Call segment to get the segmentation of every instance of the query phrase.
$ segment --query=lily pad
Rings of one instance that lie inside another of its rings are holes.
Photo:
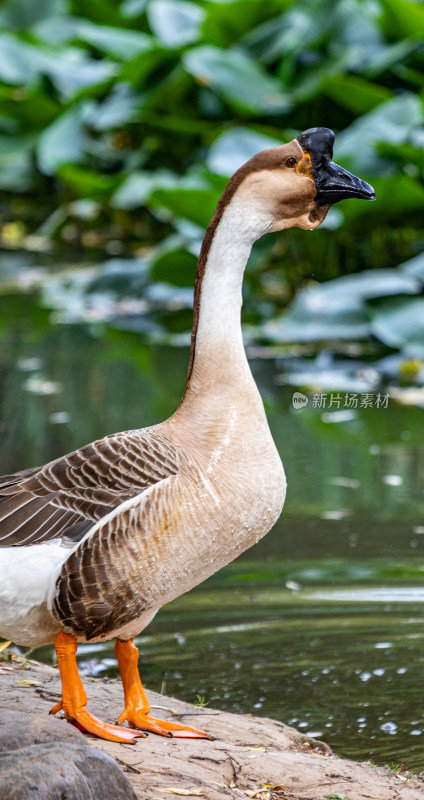
[[[424,365],[423,360],[420,356],[421,348],[418,348],[418,352],[415,355],[413,347],[409,346],[407,352],[393,353],[379,360],[376,365],[380,372],[386,380],[394,381],[409,385],[414,384],[424,385]]]
[[[371,331],[373,335],[385,344],[396,349],[401,348],[408,354],[412,349],[415,355],[424,354],[424,297],[414,298],[407,298],[401,297],[388,301],[379,307],[373,314],[371,325]]]
[[[364,362],[353,359],[336,359],[331,352],[322,349],[314,360],[302,358],[290,358],[282,360],[283,372],[277,376],[277,383],[313,388],[316,392],[318,387],[329,391],[338,391],[358,393],[372,392],[380,384],[380,375],[377,369]]]
[[[133,296],[137,297],[142,295],[148,283],[147,272],[147,263],[135,259],[115,258],[107,261],[102,264],[101,269],[92,279],[85,288],[87,294],[95,292],[109,292],[114,293],[117,297],[126,296]]]
[[[310,291],[316,292],[316,296],[322,298],[324,304],[330,305],[330,310],[334,303],[350,302],[350,298],[354,295],[362,300],[401,294],[415,294],[421,292],[421,283],[414,275],[406,275],[398,269],[382,269],[380,270],[367,270],[351,275],[342,276],[331,281],[325,282],[315,289]]]
[[[310,342],[317,341],[363,339],[368,337],[370,330],[369,319],[363,303],[359,297],[354,295],[331,296],[329,292],[320,292],[320,286],[315,289],[305,290],[299,293],[287,311],[278,319],[264,323],[261,330],[266,338],[275,342]]]
[[[406,262],[402,263],[399,268],[408,274],[417,278],[424,283],[424,251],[418,255],[411,259]]]
[[[345,340],[366,338],[371,332],[369,312],[365,300],[401,294],[415,294],[421,290],[421,284],[417,279],[396,269],[366,271],[354,275],[344,276],[301,291],[297,295],[288,310],[278,319],[265,324],[262,329],[266,337],[274,341],[291,342],[323,341],[337,339]]]

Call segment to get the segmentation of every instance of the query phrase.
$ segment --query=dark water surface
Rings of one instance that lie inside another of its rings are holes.
[[[277,362],[253,360],[251,366],[265,401],[271,426],[288,475],[288,497],[280,522],[264,540],[204,584],[162,609],[140,640],[146,686],[194,702],[197,695],[212,706],[278,718],[327,741],[339,754],[383,763],[402,763],[409,769],[424,770],[424,703],[421,690],[424,670],[423,610],[424,590],[424,475],[423,410],[392,405],[344,412],[307,407],[297,412],[291,408],[292,391],[277,384]],[[52,325],[50,312],[39,305],[31,293],[0,297],[0,473],[6,473],[45,462],[107,433],[156,423],[174,411],[182,393],[188,360],[188,350],[148,344],[137,334],[104,325]],[[86,674],[116,674],[113,646],[86,645],[78,653]],[[51,660],[51,650],[45,648],[36,655]]]

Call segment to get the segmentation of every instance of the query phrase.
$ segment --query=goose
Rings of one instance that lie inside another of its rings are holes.
[[[261,399],[245,356],[240,323],[243,275],[253,242],[265,234],[296,226],[310,231],[322,224],[332,204],[346,198],[376,199],[371,186],[332,162],[334,133],[326,128],[311,128],[289,142],[260,152],[237,170],[227,185],[204,237],[195,278],[193,322],[188,376],[181,404],[168,420],[150,427],[112,434],[40,467],[0,478],[0,636],[18,644],[35,647],[54,642],[62,686],[61,700],[50,711],[54,714],[63,709],[65,718],[85,731],[111,741],[131,743],[149,732],[183,738],[215,738],[206,732],[152,717],[138,670],[138,651],[133,641],[163,605],[197,585],[263,537],[271,529],[282,511],[286,490],[285,473],[270,432]],[[115,725],[97,718],[86,709],[87,697],[78,672],[76,657],[78,643],[103,641],[116,638],[115,651],[124,691],[124,709]]]

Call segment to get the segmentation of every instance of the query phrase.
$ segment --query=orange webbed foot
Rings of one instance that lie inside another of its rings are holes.
[[[64,711],[66,720],[83,732],[90,733],[106,740],[125,744],[134,743],[137,738],[145,738],[146,734],[141,731],[123,727],[105,722],[88,712],[85,707]],[[62,703],[58,703],[49,713],[53,714],[57,713],[62,707]]]
[[[112,724],[107,723],[101,720],[83,708],[79,710],[75,719],[70,719],[69,721],[86,731],[99,737],[114,742],[135,744],[136,738],[145,738],[146,734],[141,731],[125,728]]]
[[[216,738],[206,732],[188,726],[184,726],[170,721],[166,721],[155,718],[130,706],[125,709],[118,719],[118,723],[122,723],[127,720],[131,727],[143,731],[148,731],[160,735],[169,737],[197,739],[197,738],[213,740]]]
[[[152,732],[163,736],[181,738],[197,738],[213,740],[215,737],[205,732],[191,727],[168,721],[164,721],[150,716],[150,705],[141,683],[138,668],[138,651],[131,640],[125,641],[117,640],[115,649],[125,696],[125,709],[118,719],[119,724],[127,720],[130,726],[139,730]]]
[[[86,710],[87,697],[79,675],[75,656],[77,647],[77,641],[75,637],[62,632],[56,638],[55,645],[62,682],[62,699],[49,712],[54,715],[63,709],[66,719],[80,729],[104,739],[120,743],[133,744],[137,738],[142,738],[146,735],[142,732],[107,723],[94,716]]]

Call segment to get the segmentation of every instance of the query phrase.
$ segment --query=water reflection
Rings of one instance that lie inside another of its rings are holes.
[[[196,589],[163,609],[140,640],[147,686],[194,701],[198,694],[213,706],[273,716],[327,740],[339,754],[381,762],[403,761],[409,768],[424,769],[423,742],[424,716],[417,700],[424,662],[422,603],[424,592],[424,527],[422,410],[414,408],[363,408],[334,425],[319,409],[292,410],[291,389],[277,384],[275,362],[255,360],[251,364],[266,404],[272,429],[289,477],[286,509],[274,531],[247,554]],[[42,463],[106,433],[158,422],[175,410],[182,392],[187,364],[187,349],[153,345],[134,333],[105,326],[52,325],[49,311],[28,294],[0,298],[1,327],[0,470],[4,473]],[[112,648],[91,645],[81,648],[80,659],[89,674],[116,673]],[[40,655],[51,658],[51,651],[44,649]]]

